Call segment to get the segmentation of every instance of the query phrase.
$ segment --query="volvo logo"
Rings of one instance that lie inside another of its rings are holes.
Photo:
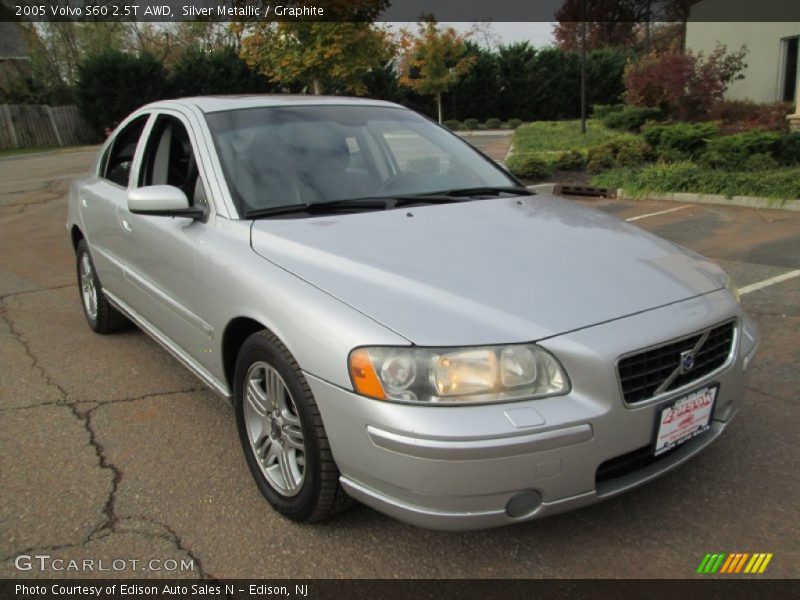
[[[695,355],[693,350],[688,350],[681,353],[680,358],[680,371],[682,375],[689,372],[694,368],[695,364]]]

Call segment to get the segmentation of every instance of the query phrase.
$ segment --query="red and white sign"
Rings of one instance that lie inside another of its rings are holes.
[[[662,410],[655,444],[654,455],[657,456],[677,446],[710,429],[711,418],[718,388],[714,386],[701,389],[681,398],[671,405]]]

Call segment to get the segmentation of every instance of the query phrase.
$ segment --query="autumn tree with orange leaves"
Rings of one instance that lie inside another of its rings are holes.
[[[393,52],[393,43],[388,33],[374,25],[374,20],[388,4],[388,0],[321,0],[317,5],[324,7],[327,21],[267,22],[256,22],[245,25],[240,57],[251,67],[273,81],[286,84],[301,83],[311,88],[316,95],[322,94],[324,82],[335,82],[351,93],[362,94],[367,91],[362,79],[366,74],[391,59]]]
[[[431,16],[418,23],[418,32],[416,36],[405,30],[401,33],[399,63],[401,84],[414,90],[421,95],[435,95],[438,111],[438,121],[442,123],[442,94],[446,92],[472,67],[476,57],[468,53],[464,37],[459,35],[453,28],[441,29]]]

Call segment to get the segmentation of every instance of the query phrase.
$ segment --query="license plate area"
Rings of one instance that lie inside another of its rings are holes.
[[[719,389],[719,384],[712,384],[683,395],[656,412],[656,432],[653,444],[653,456],[659,456],[673,449],[706,432],[710,429]]]

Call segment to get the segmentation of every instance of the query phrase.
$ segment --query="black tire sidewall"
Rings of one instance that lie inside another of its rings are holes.
[[[314,401],[298,367],[283,352],[289,353],[261,333],[256,333],[246,340],[241,349],[237,359],[234,380],[234,402],[238,433],[248,466],[262,494],[279,513],[298,521],[305,521],[312,515],[316,507],[321,484],[321,465],[319,440],[314,429],[309,403]],[[305,455],[304,478],[300,492],[294,496],[288,497],[281,494],[272,487],[264,476],[251,447],[244,417],[244,390],[245,378],[250,366],[256,362],[266,362],[277,370],[283,379],[292,397],[301,422],[301,428],[306,449]]]

